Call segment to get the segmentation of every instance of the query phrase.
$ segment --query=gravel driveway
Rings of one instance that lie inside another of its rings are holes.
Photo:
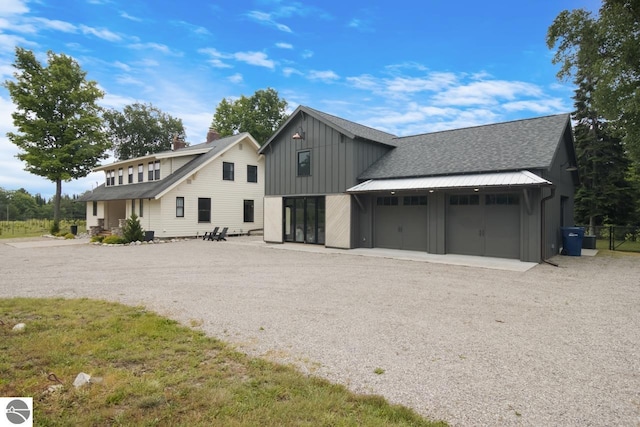
[[[275,250],[250,238],[230,238],[228,242],[184,241],[164,244],[118,247],[71,245],[56,247],[18,248],[0,243],[0,291],[3,296],[97,298],[144,306],[188,324],[195,320],[209,334],[236,345],[240,350],[276,361],[295,364],[300,370],[344,384],[356,392],[381,394],[393,402],[404,404],[427,416],[461,426],[569,426],[640,425],[640,256],[556,257],[559,268],[542,264],[524,273],[341,254]]]

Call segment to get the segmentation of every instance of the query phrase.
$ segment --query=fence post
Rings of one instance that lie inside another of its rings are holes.
[[[609,249],[611,250],[615,250],[615,248],[613,234],[614,231],[613,226],[609,226]]]

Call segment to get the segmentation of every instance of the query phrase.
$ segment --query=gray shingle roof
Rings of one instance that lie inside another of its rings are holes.
[[[302,110],[312,114],[314,113],[319,116],[325,121],[330,123],[339,128],[343,129],[357,137],[394,146],[396,145],[394,141],[397,137],[395,135],[353,122],[345,119],[304,106]]]
[[[569,122],[569,114],[551,116],[424,134],[395,139],[398,148],[392,150],[362,173],[359,180],[401,177],[410,177],[510,170],[541,169],[550,167],[554,155]]]
[[[219,139],[210,143],[212,148],[207,152],[196,157],[184,165],[169,176],[161,180],[148,182],[123,185],[108,186],[102,185],[78,198],[78,201],[100,201],[154,198],[172,185],[184,179],[188,176],[195,170],[217,156],[222,151],[244,138],[249,133],[242,133],[237,135]]]

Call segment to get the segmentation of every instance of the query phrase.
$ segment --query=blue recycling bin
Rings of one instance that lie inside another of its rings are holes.
[[[570,256],[581,256],[581,252],[583,241],[585,229],[582,227],[562,227],[562,237],[563,249],[562,254]]]

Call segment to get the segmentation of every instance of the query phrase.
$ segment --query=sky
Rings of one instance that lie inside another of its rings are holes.
[[[600,5],[600,0],[486,0],[372,1],[205,0],[1,0],[0,5],[0,82],[13,78],[16,45],[33,51],[45,66],[47,50],[73,57],[87,73],[86,79],[96,81],[105,94],[99,105],[119,110],[133,103],[149,103],[184,122],[188,143],[203,143],[217,105],[224,99],[233,100],[271,87],[287,102],[290,113],[300,104],[400,136],[571,112],[573,84],[556,80],[557,66],[552,64],[553,53],[544,42],[548,28],[560,11],[581,8],[596,12]],[[11,115],[15,108],[6,88],[0,86],[0,186],[5,190],[23,189],[50,199],[55,193],[55,183],[24,171],[25,164],[15,157],[19,150],[5,135],[15,131]],[[63,183],[62,194],[80,194],[104,182],[104,172]]]

